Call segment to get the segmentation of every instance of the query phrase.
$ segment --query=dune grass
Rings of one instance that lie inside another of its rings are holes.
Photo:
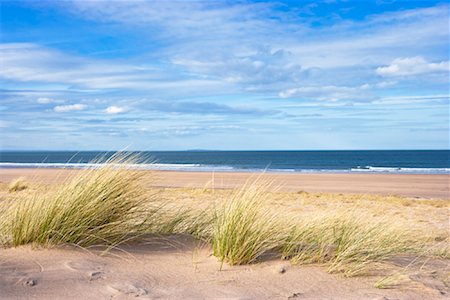
[[[280,216],[268,208],[267,203],[270,199],[268,197],[266,183],[262,185],[249,184],[240,189],[235,191],[229,198],[215,208],[215,215],[212,240],[214,254],[220,261],[235,265],[251,263],[265,253],[279,246],[280,242],[285,236],[280,221]]]
[[[157,226],[153,226],[153,233],[166,234],[183,234],[190,235],[197,239],[202,240],[209,243],[211,239],[212,224],[214,217],[210,207],[202,208],[193,207],[187,203],[181,206],[163,202],[164,203],[157,212],[158,221],[156,222]]]
[[[211,244],[214,254],[221,262],[236,265],[256,262],[268,253],[278,255],[295,263],[324,263],[330,272],[342,272],[348,276],[361,274],[377,263],[387,262],[397,255],[423,253],[425,238],[421,232],[413,233],[413,227],[395,218],[383,218],[357,208],[316,209],[306,214],[299,214],[280,204],[274,205],[274,193],[269,182],[256,181],[247,183],[244,187],[224,193],[211,205],[199,205],[184,201],[170,202],[160,198],[161,190],[144,188],[142,184],[144,172],[128,167],[136,162],[136,158],[119,154],[104,162],[102,166],[80,171],[54,190],[44,192],[37,190],[28,197],[14,197],[14,201],[0,202],[0,244],[7,246],[17,246],[27,244],[46,246],[62,244],[76,244],[84,247],[94,245],[115,245],[144,234],[188,234]],[[217,194],[208,190],[201,192],[213,199]],[[447,250],[439,256],[449,255]],[[202,196],[195,193],[194,198]]]
[[[8,186],[8,191],[11,193],[21,191],[27,189],[28,185],[24,177],[19,177],[11,182]]]
[[[330,272],[342,272],[347,276],[352,276],[364,273],[376,264],[386,262],[397,255],[422,253],[426,242],[426,237],[416,233],[411,225],[402,221],[375,216],[365,211],[334,207],[333,210],[315,211],[307,215],[299,216],[280,206],[276,207],[271,203],[273,194],[266,192],[269,188],[267,183],[256,182],[249,184],[238,190],[234,191],[231,195],[215,208],[215,217],[213,225],[212,240],[214,254],[220,261],[232,264],[245,264],[253,262],[268,252],[281,252],[282,259],[289,259],[293,263],[318,263],[325,264]]]
[[[413,254],[421,252],[424,246],[424,240],[417,239],[408,224],[400,223],[384,218],[376,218],[367,213],[346,210],[342,211],[330,211],[318,214],[297,224],[293,229],[283,247],[282,256],[290,259],[294,263],[323,263],[327,265],[329,272],[342,272],[348,276],[361,274],[375,263],[385,262],[399,254]]]
[[[150,194],[141,187],[140,182],[143,173],[126,167],[135,159],[126,155],[115,155],[98,168],[83,170],[73,178],[62,184],[56,191],[47,193],[36,193],[30,197],[13,202],[2,214],[1,227],[4,236],[8,237],[8,244],[15,246],[31,243],[41,245],[52,245],[65,243],[86,246],[97,244],[116,244],[131,235],[135,235],[145,230],[149,230],[160,220],[152,220],[153,215],[158,211],[158,207],[149,207],[154,196]]]
[[[406,283],[411,281],[411,280],[408,275],[399,273],[395,273],[395,274],[388,276],[386,276],[377,281],[373,286],[379,289],[390,289],[399,287],[402,283]]]

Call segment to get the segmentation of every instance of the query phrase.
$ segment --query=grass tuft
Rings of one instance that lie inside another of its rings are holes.
[[[213,234],[212,241],[214,254],[221,261],[234,265],[245,264],[253,262],[266,252],[275,248],[280,245],[280,240],[284,237],[280,225],[280,217],[267,207],[268,197],[267,189],[268,185],[249,184],[236,191],[225,201],[217,206],[215,210],[215,217],[213,227]]]
[[[21,191],[27,189],[28,186],[26,182],[24,177],[19,177],[11,182],[8,187],[8,191],[11,193]]]
[[[389,289],[398,288],[400,285],[411,281],[408,275],[399,273],[397,273],[392,275],[383,277],[374,284],[374,287],[380,289]]]
[[[126,155],[118,154],[107,160],[101,167],[80,171],[78,175],[64,183],[56,191],[44,194],[36,193],[30,198],[21,199],[13,203],[3,212],[2,223],[3,236],[9,237],[7,243],[13,246],[23,245],[30,243],[41,245],[52,245],[66,243],[87,246],[98,244],[116,244],[125,238],[151,228],[154,223],[151,218],[157,210],[148,206],[148,202],[151,202],[151,196],[143,190],[140,184],[143,172],[128,168],[127,165],[134,162],[135,158]]]
[[[282,252],[283,258],[290,258],[293,263],[327,263],[329,272],[342,272],[348,276],[354,276],[362,273],[375,263],[385,262],[397,255],[408,253],[419,253],[423,247],[423,242],[415,239],[409,227],[404,224],[399,224],[383,218],[376,218],[362,212],[355,212],[346,210],[341,212],[331,211],[317,215],[308,220],[304,220],[295,226],[285,244]]]

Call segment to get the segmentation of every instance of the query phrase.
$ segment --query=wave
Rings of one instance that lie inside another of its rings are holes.
[[[210,172],[214,171],[221,172],[257,172],[280,173],[382,173],[405,174],[450,174],[450,168],[422,168],[400,167],[380,167],[368,166],[345,169],[301,169],[253,168],[245,168],[237,166],[221,165],[191,164],[150,163],[152,164],[129,164],[128,166],[131,168],[146,170],[186,171],[199,171]],[[24,163],[0,162],[0,168],[57,168],[76,169],[99,168],[105,164],[93,163]]]
[[[357,172],[380,173],[396,173],[417,174],[449,174],[450,172],[450,168],[424,168],[402,167],[380,167],[366,166],[364,167],[359,167],[350,169],[352,173],[353,172]]]

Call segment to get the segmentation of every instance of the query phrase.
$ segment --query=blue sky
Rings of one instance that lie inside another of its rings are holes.
[[[126,148],[135,150],[246,149],[449,149],[449,4],[445,1],[139,1],[1,1],[0,88],[0,128],[2,149],[51,150],[116,150]]]

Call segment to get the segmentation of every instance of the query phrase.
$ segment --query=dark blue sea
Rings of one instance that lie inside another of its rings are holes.
[[[348,172],[361,173],[416,173],[435,174],[450,173],[450,150],[376,150],[372,151],[171,151],[139,152],[143,162],[138,168],[166,170],[199,171],[255,171],[278,172],[298,172],[313,173],[317,172],[334,173],[344,173]],[[80,168],[90,166],[90,162],[99,158],[112,155],[112,152],[102,152],[84,151],[80,152],[68,151],[0,151],[0,168],[55,168],[59,167],[72,168]]]

